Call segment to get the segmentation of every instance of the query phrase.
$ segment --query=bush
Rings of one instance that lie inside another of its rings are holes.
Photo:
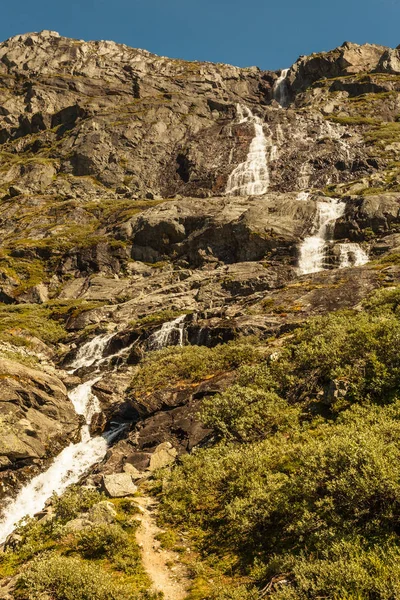
[[[227,440],[235,440],[245,442],[261,439],[279,430],[288,429],[298,423],[299,409],[288,405],[286,401],[279,397],[276,393],[238,385],[234,385],[221,395],[205,399],[202,408],[202,418],[205,424],[216,431]]]
[[[162,500],[164,520],[177,526],[201,528],[201,548],[204,553],[220,556],[233,553],[244,567],[260,559],[267,567],[277,555],[283,560],[292,553],[299,553],[307,549],[308,555],[317,556],[342,539],[357,536],[363,540],[384,540],[397,530],[400,507],[400,401],[388,407],[355,407],[343,413],[335,423],[321,422],[286,433],[279,432],[260,442],[243,445],[222,442],[215,447],[201,450],[183,459],[181,464],[169,476],[164,475]],[[270,570],[270,577],[280,575],[280,565],[278,571]]]
[[[327,598],[338,599],[344,598],[364,600],[376,599],[383,600],[394,600],[400,596],[400,550],[395,540],[389,540],[381,546],[377,545],[370,547],[357,538],[336,542],[318,556],[309,555],[302,553],[300,557],[292,556],[279,563],[283,573],[290,571],[291,575],[287,577],[284,585],[275,585],[270,596],[272,600],[309,600],[309,598]]]
[[[129,536],[119,525],[113,524],[107,524],[83,529],[78,535],[77,550],[86,558],[100,558],[106,556],[110,558],[128,546],[129,542]]]
[[[128,587],[117,583],[114,578],[94,564],[86,563],[81,559],[73,557],[64,557],[48,554],[33,561],[20,577],[17,584],[16,597],[21,600],[41,600],[46,597],[50,597],[54,600],[137,600],[141,597],[139,593],[131,592]]]
[[[176,347],[168,348],[153,352],[145,356],[141,364],[141,369],[131,382],[131,389],[138,392],[146,392],[160,388],[168,383],[173,384],[180,382],[198,382],[205,379],[209,376],[234,369],[243,364],[249,364],[259,360],[263,353],[263,349],[255,345],[250,339],[226,343],[212,348],[196,346]]]
[[[82,513],[87,512],[92,506],[105,499],[105,496],[94,489],[82,487],[75,485],[68,488],[62,496],[60,497],[55,494],[52,497],[52,501],[55,517],[64,523],[68,521],[76,518]]]

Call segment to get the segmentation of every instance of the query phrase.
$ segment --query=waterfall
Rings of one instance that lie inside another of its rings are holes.
[[[338,245],[339,247],[339,268],[345,268],[353,266],[361,266],[367,263],[369,259],[368,254],[356,243],[342,243]]]
[[[69,397],[74,406],[75,412],[79,415],[83,415],[86,423],[82,428],[81,433],[81,438],[82,442],[90,440],[90,434],[89,429],[93,416],[97,413],[101,412],[100,404],[96,396],[93,394],[92,389],[93,385],[99,381],[102,377],[97,377],[76,387],[70,392]]]
[[[150,336],[147,341],[147,345],[150,350],[158,350],[171,345],[184,346],[184,321],[187,315],[182,315],[174,320],[164,323],[161,328]]]
[[[345,204],[336,199],[332,199],[326,202],[317,202],[317,212],[314,224],[315,235],[306,237],[300,247],[299,268],[301,274],[305,274],[314,273],[323,270],[325,266],[326,248],[327,243],[331,238],[332,229],[337,219],[343,215],[345,208]]]
[[[34,515],[44,508],[46,502],[55,491],[59,496],[72,484],[77,483],[82,475],[94,464],[103,459],[106,453],[108,445],[106,439],[102,437],[98,437],[75,444],[71,444],[61,452],[47,470],[36,477],[21,490],[14,501],[6,509],[4,515],[0,521],[0,543],[4,542],[7,537],[13,532],[17,523],[23,518]]]
[[[273,91],[273,96],[275,100],[279,103],[281,107],[287,107],[289,103],[288,85],[287,78],[288,73],[290,69],[283,69],[275,84]]]
[[[53,461],[47,470],[32,479],[7,506],[0,520],[0,545],[14,529],[17,523],[25,517],[32,516],[44,508],[46,502],[54,492],[60,495],[72,484],[77,483],[90,467],[103,459],[107,451],[108,445],[120,432],[124,425],[99,437],[91,438],[89,428],[94,414],[100,411],[100,406],[97,398],[92,392],[92,386],[102,378],[99,374],[97,377],[77,386],[68,394],[77,414],[85,416],[85,423],[81,429],[81,441],[75,444],[71,443]],[[81,348],[72,366],[74,371],[84,366],[94,365],[95,370],[103,360],[102,354],[108,341],[113,335],[102,335],[96,337]]]
[[[237,105],[237,111],[239,119],[239,123],[253,123],[255,130],[255,136],[252,140],[246,160],[235,168],[229,177],[225,191],[226,195],[240,196],[257,195],[263,195],[268,189],[270,180],[267,160],[267,140],[264,134],[262,120],[257,116],[252,113],[250,109],[244,106]]]
[[[76,355],[75,360],[71,363],[69,372],[73,372],[83,367],[89,367],[101,360],[103,356],[103,353],[109,340],[114,336],[114,333],[107,333],[95,337],[81,347]]]

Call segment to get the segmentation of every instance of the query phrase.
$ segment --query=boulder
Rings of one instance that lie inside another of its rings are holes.
[[[81,517],[74,519],[67,522],[64,527],[65,531],[72,533],[76,533],[85,529],[92,526],[93,525],[92,521],[84,517]]]
[[[377,71],[390,73],[398,75],[400,74],[400,48],[394,49],[387,49],[381,57],[378,66]]]
[[[109,524],[114,523],[117,515],[117,512],[114,506],[111,502],[107,501],[103,501],[98,503],[91,507],[89,511],[87,516],[90,521],[95,524]]]
[[[168,465],[174,462],[177,456],[177,451],[170,442],[166,442],[157,446],[152,455],[151,454],[149,469],[152,473],[153,472]]]
[[[143,473],[142,473],[135,467],[131,464],[130,463],[126,463],[123,468],[124,472],[130,475],[133,480],[137,480],[143,478]]]
[[[19,302],[28,303],[38,304],[42,304],[49,300],[49,294],[47,286],[43,284],[39,284],[29,289],[18,297]]]
[[[128,496],[135,494],[137,490],[137,486],[133,482],[132,477],[127,473],[117,473],[110,475],[104,475],[103,480],[103,485],[104,489],[109,496],[115,498],[123,497]]]

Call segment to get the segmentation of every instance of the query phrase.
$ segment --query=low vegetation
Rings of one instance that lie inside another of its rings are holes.
[[[54,344],[61,341],[67,337],[65,325],[70,317],[76,317],[81,313],[99,307],[103,303],[81,300],[56,300],[41,304],[28,304],[10,305],[0,304],[0,341],[5,341],[17,346],[27,346],[34,345],[32,338],[36,338],[48,344]]]
[[[125,500],[112,500],[117,515],[113,522],[90,523],[82,528],[69,527],[70,522],[78,518],[88,518],[88,511],[97,507],[105,498],[95,490],[72,487],[61,498],[53,497],[54,518],[43,523],[38,523],[34,518],[17,530],[17,543],[0,555],[0,577],[15,575],[17,579],[15,598],[19,600],[41,600],[50,596],[54,600],[156,600],[157,596],[149,592],[150,583],[142,568],[139,549],[136,543],[135,534],[138,523],[133,517],[132,503]]]
[[[255,346],[251,338],[245,338],[237,342],[231,342],[211,348],[194,346],[178,347],[171,347],[147,354],[141,364],[141,368],[131,382],[131,390],[137,393],[147,393],[166,385],[166,382],[173,385],[178,384],[187,385],[204,380],[211,376],[236,369],[241,365],[248,364],[258,361],[265,353],[265,348],[261,346]]]
[[[284,339],[281,349],[267,359],[252,346],[252,357],[238,362],[236,383],[221,395],[205,400],[202,411],[204,422],[215,431],[215,446],[200,449],[183,459],[177,467],[160,474],[157,489],[160,495],[163,523],[176,530],[188,529],[199,559],[192,564],[195,578],[190,599],[249,600],[267,597],[276,600],[307,600],[316,598],[364,600],[393,600],[400,595],[400,543],[398,522],[400,490],[400,362],[398,348],[400,337],[400,290],[396,288],[378,291],[365,303],[363,311],[344,311],[313,319]]]

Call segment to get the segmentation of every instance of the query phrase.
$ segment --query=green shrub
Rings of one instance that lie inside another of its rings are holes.
[[[143,568],[141,562],[141,555],[138,546],[130,544],[130,546],[125,548],[118,552],[113,556],[113,566],[116,570],[120,571],[129,576],[143,576]]]
[[[140,392],[147,392],[165,386],[166,382],[173,384],[180,382],[198,382],[210,376],[234,369],[243,364],[248,364],[258,361],[263,354],[263,349],[254,344],[251,339],[245,339],[210,348],[197,346],[175,347],[167,348],[150,353],[145,356],[141,364],[141,368],[131,383],[131,389]]]
[[[75,485],[68,488],[62,496],[60,497],[55,494],[53,495],[52,500],[55,516],[59,520],[64,523],[70,520],[77,518],[80,514],[88,511],[92,506],[105,499],[105,496],[97,491],[96,489],[81,487]]]
[[[86,558],[100,558],[106,556],[111,558],[129,545],[129,536],[118,524],[105,524],[83,529],[78,535],[77,550]]]
[[[290,576],[286,578],[284,585],[275,585],[270,596],[273,600],[291,600],[295,598],[301,600],[307,600],[311,598],[353,599],[368,600],[374,599],[385,600],[394,600],[400,596],[400,549],[394,539],[380,545],[368,546],[359,539],[352,539],[335,542],[317,556],[303,553],[298,557],[290,556],[278,562],[282,572],[290,572]]]
[[[119,585],[115,579],[95,564],[88,563],[76,557],[62,557],[50,554],[35,559],[19,578],[17,586],[16,598],[20,600],[41,600],[45,598],[52,598],[52,600],[137,600],[141,597],[139,593],[131,592],[127,586]]]
[[[62,325],[52,319],[51,310],[44,305],[26,304],[27,305],[8,306],[0,305],[0,336],[8,335],[11,333],[24,332],[29,335],[36,337],[46,342],[53,343],[60,341],[67,334]]]
[[[252,441],[263,438],[279,430],[289,428],[297,423],[299,415],[299,408],[288,406],[287,402],[273,392],[234,385],[221,395],[205,399],[202,406],[202,419],[206,425],[212,428],[227,440]]]

